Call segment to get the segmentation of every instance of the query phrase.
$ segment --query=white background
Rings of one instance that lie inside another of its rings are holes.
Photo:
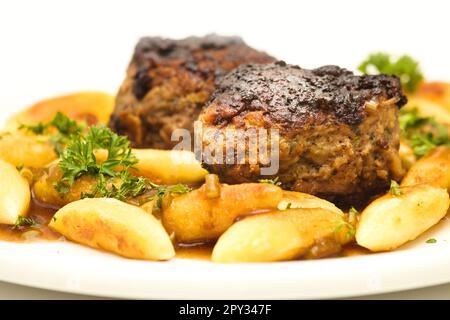
[[[411,1],[394,0],[360,1],[250,1],[246,0],[200,1],[175,1],[171,0],[149,1],[84,1],[0,1],[0,108],[17,108],[47,96],[79,90],[104,90],[114,93],[122,80],[135,43],[139,37],[147,35],[160,35],[170,37],[181,37],[215,32],[228,35],[240,35],[252,46],[265,50],[285,61],[307,67],[313,67],[325,64],[336,64],[352,69],[371,51],[384,50],[395,53],[409,53],[420,60],[426,73],[429,78],[450,80],[450,2],[445,0]]]

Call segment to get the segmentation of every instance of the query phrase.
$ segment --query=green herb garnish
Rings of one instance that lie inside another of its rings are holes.
[[[91,127],[85,135],[72,136],[72,140],[62,152],[59,166],[63,173],[63,178],[55,184],[55,188],[61,193],[65,193],[69,191],[71,186],[76,180],[85,175],[89,175],[95,177],[97,181],[90,192],[81,194],[81,198],[89,198],[100,197],[115,198],[122,201],[140,196],[151,191],[156,192],[147,199],[149,200],[157,199],[157,206],[161,206],[162,198],[169,193],[174,193],[178,194],[191,191],[190,188],[182,184],[171,186],[161,186],[153,183],[144,177],[132,175],[129,170],[136,170],[132,167],[138,161],[131,151],[129,144],[129,140],[124,136],[120,136],[105,127]],[[101,150],[106,151],[106,160],[99,162],[96,156],[96,152]]]
[[[347,241],[351,239],[355,236],[356,232],[356,229],[354,225],[348,222],[343,220],[344,221],[339,221],[334,231],[335,235],[338,235],[338,237],[341,233],[343,228],[347,229],[346,230],[345,236]]]
[[[115,178],[119,176],[121,171],[126,171],[132,167],[138,161],[130,151],[128,138],[117,135],[107,128],[103,127],[91,127],[86,136],[79,135],[74,137],[69,145],[62,151],[59,166],[63,172],[63,178],[58,184],[58,189],[62,191],[61,185],[71,185],[77,179],[86,173],[94,176]],[[107,155],[106,159],[103,163],[98,163],[94,151],[99,149],[107,150]]]
[[[102,174],[98,174],[97,182],[92,191],[88,193],[83,193],[80,198],[92,198],[99,197],[114,198],[123,201],[127,200],[127,199],[136,197],[150,190],[148,180],[143,177],[134,177],[127,171],[121,171],[118,177],[106,177]]]
[[[348,222],[353,225],[355,226],[357,222],[358,218],[358,216],[360,213],[359,211],[352,206],[349,211],[348,214]]]
[[[399,77],[403,87],[408,92],[414,92],[417,88],[419,84],[424,78],[419,66],[419,63],[408,55],[403,55],[396,59],[392,58],[389,54],[383,52],[379,52],[368,55],[370,56],[359,65],[358,69],[365,74],[384,74],[395,75]]]
[[[425,242],[428,243],[435,243],[438,241],[436,239],[432,238],[429,239]]]
[[[293,204],[289,202],[286,207],[286,209],[290,209],[292,205]]]
[[[155,207],[158,210],[162,208],[162,202],[164,198],[166,195],[175,194],[181,194],[189,192],[193,190],[187,186],[183,184],[178,184],[171,186],[163,186],[155,184],[150,182],[150,186],[154,191],[155,189],[156,193],[148,198],[148,200],[156,200]]]
[[[279,181],[279,177],[277,177],[273,179],[261,179],[257,181],[260,183],[269,184],[277,186],[281,186],[281,181]]]
[[[50,123],[49,126],[51,126],[55,127],[58,131],[60,133],[64,135],[69,136],[67,135],[77,134],[81,132],[84,126],[71,119],[65,115],[58,111],[54,118]]]
[[[131,175],[130,170],[134,170],[133,165],[137,163],[136,157],[132,154],[129,140],[124,136],[120,136],[105,127],[90,127],[86,133],[83,126],[59,112],[51,122],[32,125],[21,125],[20,128],[38,134],[49,134],[49,140],[54,146],[57,153],[60,157],[59,166],[63,173],[62,179],[54,184],[55,189],[62,194],[69,192],[72,184],[81,177],[87,175],[94,177],[97,181],[90,192],[82,193],[80,198],[107,197],[124,201],[144,194],[151,191],[156,191],[150,198],[157,198],[160,206],[162,197],[168,193],[183,193],[192,190],[185,185],[161,186],[154,184],[144,177]],[[106,152],[104,161],[98,161],[97,155],[102,152]]]
[[[46,134],[50,134],[48,138],[50,142],[54,147],[56,153],[60,155],[64,146],[68,144],[71,139],[74,135],[78,135],[83,131],[84,126],[69,118],[65,115],[58,111],[53,120],[47,123],[40,122],[36,124],[28,125],[20,124],[19,129],[28,131],[38,135]],[[50,129],[52,128],[56,129],[57,133],[55,134],[51,134]]]
[[[28,125],[22,124],[19,126],[19,130],[24,130],[29,131],[35,134],[42,134],[47,130],[48,126],[48,125],[41,122],[39,122],[39,123],[31,125]]]
[[[31,218],[22,216],[18,216],[18,217],[14,225],[13,226],[14,229],[22,227],[24,227],[28,226],[28,227],[37,225],[37,223]]]
[[[403,109],[400,111],[399,124],[400,122],[401,135],[411,147],[414,153],[417,157],[421,157],[437,146],[443,145],[450,146],[450,142],[448,130],[446,126],[437,122],[434,118],[419,116],[418,111],[415,107],[414,109]]]
[[[395,180],[391,180],[390,189],[390,193],[394,195],[394,196],[398,196],[401,195],[401,190],[399,185]]]

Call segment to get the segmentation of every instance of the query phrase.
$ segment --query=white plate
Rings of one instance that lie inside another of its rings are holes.
[[[0,280],[18,284],[67,292],[110,297],[133,298],[200,299],[296,299],[331,298],[357,296],[397,291],[435,285],[450,282],[450,220],[447,216],[443,221],[416,240],[393,252],[343,258],[337,258],[312,261],[299,261],[271,263],[223,265],[199,260],[174,259],[168,262],[153,262],[132,260],[67,242],[15,243],[0,241]],[[0,111],[0,123],[13,111]],[[425,243],[428,238],[436,238],[438,243],[430,244]]]
[[[25,285],[74,293],[88,294],[109,297],[133,298],[210,299],[268,299],[299,298],[332,298],[390,292],[440,284],[450,281],[450,247],[449,242],[450,220],[446,218],[437,226],[412,243],[397,251],[393,252],[354,257],[292,262],[225,265],[201,261],[178,259],[168,262],[151,262],[126,259],[67,242],[50,242],[25,244],[0,242],[0,280]],[[437,243],[433,244],[424,243],[430,237],[437,238]]]
[[[23,285],[74,293],[78,293],[109,297],[132,298],[203,299],[306,299],[347,297],[390,292],[423,287],[450,282],[450,220],[447,216],[443,221],[424,234],[418,239],[393,252],[352,257],[327,259],[312,261],[299,261],[271,263],[223,265],[199,260],[174,259],[168,262],[153,262],[132,260],[67,242],[15,243],[0,241],[0,280]],[[17,109],[0,108],[0,124]],[[425,243],[428,238],[436,238],[438,243],[430,244]]]
[[[198,260],[175,259],[168,262],[153,262],[132,260],[67,242],[15,243],[0,241],[0,280],[13,283],[74,293],[78,293],[109,297],[133,298],[204,299],[240,299],[327,298],[346,297],[390,292],[441,284],[450,282],[450,220],[447,216],[443,221],[424,234],[420,238],[393,252],[343,258],[337,258],[312,261],[294,261],[290,262],[224,265]],[[438,243],[428,244],[424,241],[430,238],[436,238]],[[0,124],[9,112],[2,111],[0,115]]]

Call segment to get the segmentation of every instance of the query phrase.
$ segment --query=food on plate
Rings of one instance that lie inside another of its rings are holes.
[[[10,163],[17,167],[24,166],[39,168],[47,165],[58,157],[54,150],[54,149],[50,142],[45,137],[25,134],[16,132],[6,132],[0,135],[0,159],[1,159]]]
[[[312,195],[304,193],[289,191],[283,191],[283,195],[282,199],[278,204],[278,209],[280,210],[302,208],[320,208],[328,210],[340,214],[344,213],[332,203],[330,202]]]
[[[399,154],[402,163],[403,169],[407,170],[416,162],[417,158],[415,154],[414,155],[414,151],[409,144],[402,139],[400,139]]]
[[[115,199],[96,198],[98,199],[84,199],[73,202],[65,206],[56,212],[49,226],[69,239],[92,247],[107,250],[129,258],[152,260],[166,260],[172,258],[175,254],[174,248],[168,235],[158,220],[143,210],[135,206],[127,204]]]
[[[418,91],[408,97],[409,101],[405,109],[412,109],[417,108],[421,116],[428,117],[432,117],[439,120],[439,122],[450,126],[450,84],[441,82],[424,82],[418,87]]]
[[[316,253],[320,250],[325,257],[340,252],[340,246],[352,238],[353,227],[344,220],[343,215],[323,208],[299,208],[266,213],[245,218],[231,226],[219,239],[213,249],[212,260],[216,262],[264,262],[296,259],[307,254],[309,249]],[[336,237],[336,230],[349,233],[349,238]]]
[[[441,188],[450,189],[450,146],[441,146],[432,150],[426,155],[413,164],[403,179],[401,183],[402,186],[413,186],[419,184],[426,184]]]
[[[56,207],[60,207],[72,202],[81,199],[83,194],[87,194],[96,186],[97,180],[95,177],[88,175],[83,176],[78,179],[64,192],[59,192],[58,184],[62,179],[64,174],[59,166],[59,162],[55,162],[49,166],[37,177],[32,189],[35,199],[41,203]]]
[[[191,153],[182,151],[136,150],[129,149],[129,142],[126,137],[120,136],[112,132],[107,128],[93,126],[84,132],[80,131],[68,137],[63,146],[60,152],[60,159],[52,163],[40,172],[33,187],[34,195],[38,201],[55,206],[61,206],[85,197],[110,197],[125,200],[142,196],[147,192],[160,192],[160,186],[153,181],[169,184],[200,181],[206,173]],[[183,185],[175,189],[165,188],[177,193],[188,188]],[[150,183],[146,182],[149,175],[155,179]],[[161,170],[168,170],[168,173]]]
[[[446,189],[424,184],[408,186],[401,187],[397,185],[392,187],[389,193],[377,199],[371,203],[362,211],[356,234],[356,240],[359,245],[374,251],[383,251],[394,250],[407,242],[415,239],[421,234],[440,221],[446,214],[449,207],[449,196]]]
[[[450,84],[425,82],[419,64],[409,56],[393,57],[384,53],[371,54],[358,69],[367,75],[358,75],[334,65],[308,70],[279,61],[249,47],[238,38],[209,36],[180,40],[144,38],[138,44],[115,103],[110,95],[101,93],[79,93],[45,100],[11,118],[0,137],[0,240],[21,241],[65,239],[133,259],[168,260],[200,247],[213,262],[263,262],[345,256],[348,248],[374,252],[394,250],[415,239],[443,218],[449,209],[450,169],[450,120]],[[191,129],[196,119],[203,127],[199,134],[202,150],[163,150],[173,146],[170,137],[175,128]],[[249,141],[230,140],[234,150],[244,150],[242,154],[227,154],[230,143],[219,138],[245,129],[246,138],[261,138],[266,128],[268,146],[256,145],[257,159],[250,159],[254,148]],[[280,169],[272,174],[262,173],[272,164],[266,160],[279,151]]]
[[[413,153],[416,158],[419,158],[425,155],[431,150],[441,145],[445,145],[450,146],[448,127],[431,117],[423,117],[418,114],[418,109],[401,109],[399,120],[401,131],[401,136],[403,141],[411,148]]]
[[[101,124],[106,124],[114,107],[114,96],[101,92],[80,92],[72,94],[47,99],[39,102],[22,112],[9,119],[6,125],[6,130],[14,130],[24,124],[31,124],[51,121],[57,112],[63,113],[72,119],[79,121],[83,121],[92,124],[100,123]]]
[[[162,206],[163,212],[163,224],[170,234],[173,233],[176,240],[183,243],[208,241],[215,240],[241,216],[261,212],[270,211],[276,209],[283,196],[282,189],[274,185],[262,183],[247,183],[249,184],[229,185],[223,184],[216,186],[219,191],[216,196],[209,196],[208,191],[212,187],[206,184],[191,192],[175,197]]]
[[[214,87],[215,80],[241,64],[250,63],[271,63],[274,59],[265,53],[256,50],[248,46],[238,37],[226,37],[214,35],[209,35],[204,37],[191,37],[180,40],[165,39],[157,37],[147,37],[140,40],[137,45],[127,71],[126,77],[117,95],[115,107],[109,123],[110,127],[116,132],[129,137],[134,147],[146,147],[162,149],[171,149],[178,141],[171,141],[172,132],[179,127],[192,131],[193,125],[204,103],[209,99]]]
[[[21,216],[26,216],[30,203],[30,190],[28,182],[13,165],[0,159],[0,224],[5,224],[14,225]]]
[[[133,149],[132,152],[138,160],[134,167],[139,171],[141,175],[150,179],[156,183],[165,184],[170,184],[183,183],[187,184],[192,183],[203,182],[205,176],[208,172],[202,168],[200,163],[196,160],[195,156],[192,152],[179,150],[167,150],[145,149]]]
[[[308,70],[281,62],[272,64],[260,65],[245,65],[237,68],[219,81],[210,101],[206,105],[199,117],[205,132],[209,129],[228,130],[270,128],[279,130],[279,171],[277,175],[285,188],[349,203],[357,203],[385,190],[391,179],[400,179],[404,173],[398,151],[399,141],[398,108],[406,103],[398,77],[384,75],[356,76],[351,72],[336,66],[329,66]],[[218,174],[222,182],[231,183],[252,182],[262,178],[260,170],[267,165],[260,160],[255,164],[240,164],[235,153],[235,164],[227,164],[225,160],[220,163],[203,163],[209,172]],[[215,134],[209,135],[204,133],[202,142],[212,150],[225,148],[226,144],[215,138]]]
[[[434,82],[422,82],[417,91],[416,95],[428,100],[432,100],[440,105],[450,111],[450,83],[440,82],[432,81]]]

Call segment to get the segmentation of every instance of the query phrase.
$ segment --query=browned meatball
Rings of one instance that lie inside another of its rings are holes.
[[[241,66],[223,78],[217,85],[217,89],[199,117],[205,129],[233,130],[255,128],[275,128],[279,130],[279,172],[272,177],[278,176],[285,188],[325,197],[339,203],[360,203],[369,197],[386,189],[392,179],[399,179],[403,173],[398,151],[399,139],[398,108],[407,103],[398,78],[386,75],[366,76],[357,76],[346,70],[332,65],[310,70],[280,62],[274,64]],[[254,181],[263,178],[270,178],[261,175],[262,163],[250,164],[233,164],[203,163],[208,171],[219,174],[222,182],[235,183]],[[215,138],[203,135],[204,150],[226,149]]]
[[[177,142],[171,142],[171,135],[174,129],[181,128],[192,130],[193,121],[197,118],[202,106],[209,98],[215,87],[215,79],[244,63],[268,63],[275,60],[264,52],[258,51],[248,46],[239,38],[210,35],[203,37],[191,37],[180,40],[173,40],[154,37],[143,38],[138,42],[125,79],[117,95],[115,109],[108,124],[114,131],[128,136],[135,147],[148,147],[164,149],[170,149]]]

